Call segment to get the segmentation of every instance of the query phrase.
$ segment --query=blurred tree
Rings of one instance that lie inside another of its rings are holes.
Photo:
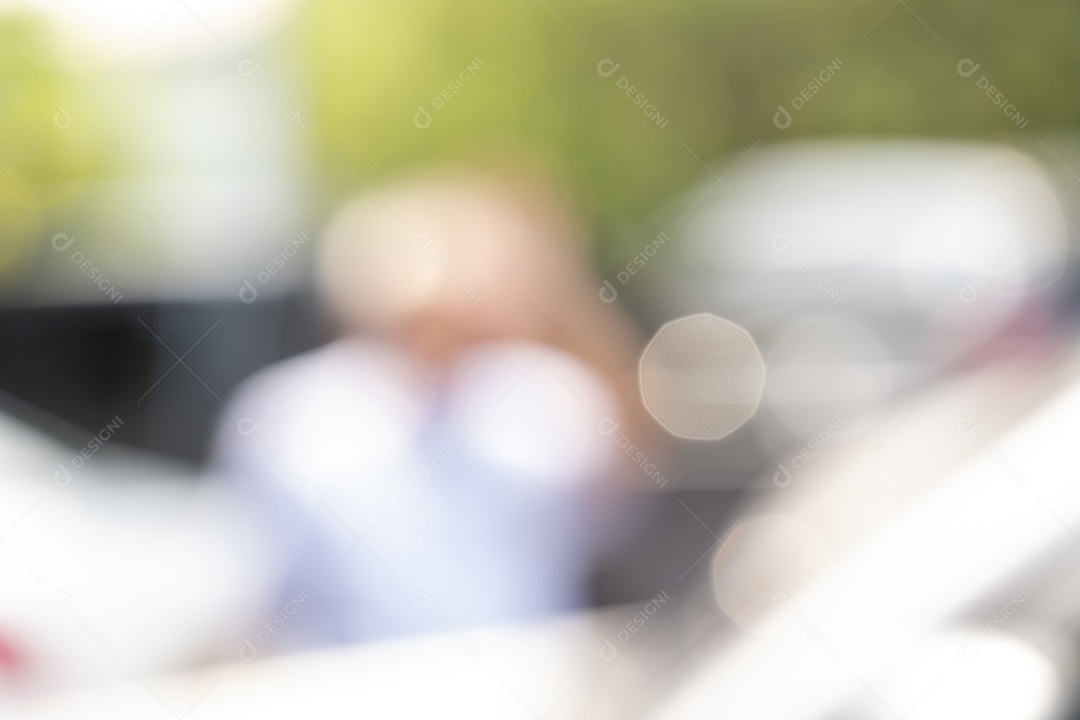
[[[41,251],[56,230],[49,223],[51,214],[78,193],[86,180],[103,172],[100,126],[91,112],[78,112],[71,104],[89,80],[62,63],[58,37],[52,33],[43,19],[24,14],[0,14],[0,281],[11,275],[37,251]]]
[[[327,206],[360,176],[366,185],[400,169],[438,161],[498,159],[523,154],[560,170],[604,238],[611,240],[620,227],[636,224],[659,204],[706,174],[701,163],[754,142],[840,134],[901,134],[1006,138],[1048,127],[1072,127],[1080,117],[1080,97],[1071,87],[1080,70],[1080,6],[1070,1],[1013,2],[852,0],[815,2],[728,0],[528,0],[451,3],[440,0],[401,0],[393,3],[319,0],[302,8],[289,43],[312,94],[314,130],[322,142],[313,148],[329,181]],[[785,130],[772,123],[780,104],[788,105],[835,59],[843,64],[803,106]],[[976,84],[985,75],[1029,121],[1021,131]],[[961,77],[956,64],[967,57],[981,64],[975,76]],[[608,58],[619,65],[612,75],[601,75],[597,64]],[[413,118],[419,111],[430,115],[430,126],[418,127]],[[630,83],[642,97],[626,95]]]

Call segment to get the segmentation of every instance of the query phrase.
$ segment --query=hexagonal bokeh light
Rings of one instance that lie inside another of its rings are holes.
[[[752,417],[758,406],[764,386],[765,368],[760,352],[748,332],[734,323],[710,314],[697,314],[674,320],[661,327],[645,349],[640,362],[640,382],[643,401],[648,411],[663,427],[676,436],[694,439],[719,439],[731,433]]]

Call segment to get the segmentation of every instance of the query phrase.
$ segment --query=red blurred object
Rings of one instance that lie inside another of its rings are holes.
[[[11,640],[0,633],[0,675],[11,677],[19,675],[25,666],[25,656],[19,651]]]

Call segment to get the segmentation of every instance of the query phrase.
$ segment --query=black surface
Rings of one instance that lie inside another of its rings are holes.
[[[62,440],[81,445],[117,416],[124,422],[113,439],[128,445],[195,462],[203,459],[221,404],[242,380],[260,367],[324,343],[330,335],[310,297],[291,297],[258,303],[226,302],[136,304],[9,309],[0,313],[0,409]]]

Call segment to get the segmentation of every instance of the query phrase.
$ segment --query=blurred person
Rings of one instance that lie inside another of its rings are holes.
[[[283,567],[274,618],[258,637],[281,649],[436,631],[587,606],[589,573],[610,529],[620,451],[597,423],[619,421],[627,434],[642,436],[636,386],[637,338],[624,318],[596,298],[598,283],[586,269],[583,234],[564,202],[537,182],[470,171],[434,173],[352,200],[334,216],[323,238],[317,270],[320,292],[343,330],[341,340],[263,370],[245,383],[229,404],[217,433],[215,461],[265,519],[268,538]]]

